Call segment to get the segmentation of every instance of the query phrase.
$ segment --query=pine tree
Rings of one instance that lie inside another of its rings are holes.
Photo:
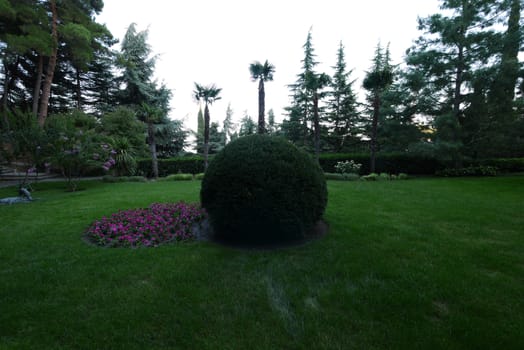
[[[273,109],[270,109],[268,112],[267,134],[273,135],[278,134],[278,126],[275,120],[275,115]]]
[[[197,116],[197,130],[196,137],[197,149],[197,153],[202,154],[203,154],[204,150],[204,115],[202,110],[202,106],[200,104],[199,109]]]
[[[436,129],[436,144],[440,155],[454,162],[455,166],[461,166],[464,148],[464,126],[466,119],[465,109],[468,105],[476,69],[485,66],[493,52],[492,47],[497,40],[491,27],[495,18],[490,16],[493,9],[493,1],[481,0],[442,1],[441,7],[445,14],[436,14],[419,20],[419,30],[424,32],[415,42],[414,46],[408,51],[407,62],[409,68],[408,75],[421,80],[422,87],[419,91],[423,101],[421,112],[434,118],[434,125]]]
[[[224,147],[228,142],[232,141],[232,137],[235,132],[236,125],[235,124],[232,119],[233,117],[233,110],[231,106],[231,103],[229,103],[226,110],[226,116],[223,122],[224,142]]]
[[[371,106],[372,115],[371,122],[371,126],[369,135],[370,141],[370,172],[375,173],[376,153],[378,150],[378,142],[377,138],[378,134],[379,121],[381,110],[383,94],[386,91],[393,81],[393,71],[390,63],[389,46],[384,53],[380,43],[377,46],[373,60],[373,64],[371,68],[367,73],[362,86],[369,92],[367,98]]]
[[[257,124],[247,113],[247,111],[244,112],[244,117],[242,118],[240,122],[239,137],[255,134],[257,131]]]
[[[343,43],[341,41],[337,53],[337,61],[334,67],[334,73],[331,80],[330,89],[328,94],[329,98],[327,105],[327,120],[329,124],[329,130],[330,132],[328,140],[335,152],[340,152],[346,144],[357,139],[357,135],[361,132],[360,127],[360,116],[358,110],[358,104],[356,95],[353,90],[353,81],[350,81],[350,76],[352,72],[347,70]]]
[[[292,127],[294,131],[289,131],[285,134],[289,135],[293,134],[292,138],[296,138],[296,134],[300,134],[301,140],[293,140],[294,142],[304,146],[308,145],[308,140],[311,133],[313,118],[313,98],[314,92],[311,88],[307,86],[307,81],[308,77],[315,76],[315,68],[318,64],[315,58],[314,48],[312,42],[312,35],[310,30],[307,37],[306,42],[303,46],[304,54],[304,58],[301,60],[302,64],[302,72],[297,75],[297,79],[295,83],[290,85],[292,102],[290,107],[286,108],[289,114],[289,119],[293,118],[293,122],[287,123],[285,127]],[[300,130],[298,127],[297,121],[301,126]]]
[[[122,49],[119,59],[119,63],[124,72],[119,80],[126,85],[119,96],[120,103],[133,109],[137,112],[138,118],[147,124],[147,143],[149,144],[152,162],[152,170],[154,178],[158,178],[158,167],[156,143],[156,139],[157,131],[170,122],[167,116],[170,110],[169,103],[171,96],[171,91],[164,85],[159,86],[153,79],[153,75],[155,66],[155,56],[152,56],[151,48],[147,41],[148,37],[148,30],[137,32],[135,23],[129,26],[122,42]]]

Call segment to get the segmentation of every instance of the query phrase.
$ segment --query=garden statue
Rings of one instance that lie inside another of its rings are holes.
[[[33,199],[31,195],[29,190],[25,187],[21,186],[19,190],[19,196],[17,197],[11,197],[1,198],[0,200],[0,204],[5,204],[9,205],[17,203],[24,203],[33,201]]]

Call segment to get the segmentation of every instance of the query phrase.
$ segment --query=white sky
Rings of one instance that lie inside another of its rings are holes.
[[[195,82],[205,85],[213,83],[222,88],[221,99],[210,107],[211,121],[217,121],[222,125],[228,103],[232,106],[235,121],[240,121],[245,111],[256,120],[258,113],[258,84],[250,80],[249,64],[256,60],[263,62],[267,59],[276,67],[274,81],[266,83],[266,111],[273,108],[278,122],[283,119],[283,108],[290,104],[288,85],[295,81],[304,55],[302,47],[306,40],[308,32],[312,26],[312,41],[319,64],[316,70],[332,75],[340,40],[345,47],[347,67],[354,70],[351,77],[358,80],[354,86],[359,91],[365,70],[370,67],[375,48],[379,40],[384,46],[390,41],[393,63],[401,63],[405,51],[419,35],[417,28],[417,18],[438,12],[439,0],[267,0],[263,1],[243,0],[193,0],[177,1],[155,0],[104,0],[104,9],[97,19],[98,23],[105,23],[116,38],[122,39],[129,24],[135,22],[139,31],[149,28],[149,42],[154,54],[160,54],[155,70],[157,79],[166,83],[173,93],[171,119],[183,119],[187,128],[196,129],[197,104],[192,97]]]

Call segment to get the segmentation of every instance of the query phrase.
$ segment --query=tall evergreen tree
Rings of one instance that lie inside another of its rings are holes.
[[[202,154],[204,153],[204,116],[201,105],[199,105],[199,110],[197,116],[197,124],[196,141],[197,153]]]
[[[361,132],[360,127],[360,115],[358,111],[358,104],[356,95],[353,90],[353,83],[355,82],[350,80],[351,70],[348,71],[345,59],[344,47],[341,41],[337,53],[337,61],[335,66],[333,67],[334,71],[331,81],[329,95],[329,99],[327,103],[327,120],[329,124],[329,141],[335,152],[340,152],[347,143],[357,139],[357,135]]]
[[[217,122],[213,122],[210,124],[209,139],[209,154],[214,154],[220,151],[224,148],[225,142],[225,134],[223,130],[221,132],[219,129],[219,123]]]
[[[492,53],[493,44],[497,41],[491,29],[495,18],[490,16],[493,9],[491,0],[464,0],[458,1],[442,0],[441,7],[444,12],[419,19],[419,30],[424,32],[415,42],[414,46],[408,51],[407,60],[411,76],[421,80],[423,88],[419,92],[432,103],[425,103],[426,109],[425,114],[434,117],[437,134],[436,144],[441,155],[448,157],[459,167],[462,163],[464,139],[464,124],[466,119],[465,110],[469,104],[468,98],[470,95],[476,68],[488,62]]]
[[[101,49],[106,49],[113,43],[111,35],[105,26],[97,23],[94,18],[102,9],[103,1],[73,0],[63,0],[59,3],[55,0],[38,1],[34,0],[3,0],[4,11],[0,11],[0,39],[5,45],[2,51],[3,61],[13,63],[7,65],[6,76],[9,86],[25,89],[24,93],[18,96],[19,100],[13,100],[13,105],[25,107],[30,104],[33,114],[38,115],[39,125],[43,125],[49,112],[57,112],[56,106],[65,106],[69,101],[61,102],[61,98],[70,99],[75,98],[77,108],[82,102],[81,72],[86,73],[90,70],[89,65]],[[9,97],[14,90],[8,88],[4,93],[2,106],[6,107],[9,103]],[[51,97],[51,88],[53,88],[53,97]],[[70,81],[77,81],[74,86]]]
[[[316,75],[315,68],[318,64],[314,50],[312,39],[311,29],[307,37],[306,42],[303,46],[304,54],[304,58],[301,60],[302,64],[302,71],[297,75],[297,79],[295,83],[290,85],[292,102],[290,107],[286,108],[289,114],[290,122],[283,127],[287,128],[292,127],[293,131],[289,130],[286,134],[290,135],[299,133],[303,141],[294,141],[305,146],[308,144],[308,137],[311,133],[311,124],[313,120],[313,98],[314,92],[307,84],[308,77]],[[299,122],[301,126],[301,130],[297,128]]]
[[[370,171],[375,173],[376,154],[378,147],[377,137],[378,133],[378,126],[381,108],[383,94],[393,81],[393,73],[390,61],[389,48],[387,48],[385,54],[379,42],[377,46],[373,60],[373,64],[370,71],[367,72],[362,86],[369,91],[368,100],[370,102],[372,111],[371,126],[371,130],[369,135],[370,141]]]
[[[270,109],[268,112],[268,118],[267,129],[267,133],[271,135],[274,135],[278,133],[278,126],[275,120],[275,115],[273,109]]]
[[[320,135],[321,131],[320,118],[320,114],[319,99],[324,96],[323,89],[330,84],[330,79],[328,75],[324,73],[317,74],[313,72],[306,76],[306,88],[312,92],[313,96],[313,120],[314,142],[314,146],[315,156],[318,162],[320,151]]]
[[[232,140],[233,135],[235,132],[236,125],[233,121],[233,110],[231,106],[231,103],[229,103],[226,110],[226,116],[223,122],[224,142],[224,146],[229,142]]]
[[[151,156],[153,177],[158,178],[158,168],[156,142],[156,135],[158,130],[169,123],[168,114],[170,109],[169,104],[171,96],[171,91],[164,85],[158,86],[153,77],[155,62],[155,58],[152,54],[150,46],[147,41],[148,35],[148,30],[137,32],[134,22],[129,27],[123,39],[121,53],[119,59],[119,63],[123,71],[120,81],[125,85],[119,97],[121,105],[128,106],[136,111],[137,115],[147,126],[147,141],[149,145]]]
[[[256,133],[257,131],[257,125],[253,119],[247,114],[247,111],[244,112],[244,117],[241,119],[240,124],[239,133],[239,137],[251,135]]]

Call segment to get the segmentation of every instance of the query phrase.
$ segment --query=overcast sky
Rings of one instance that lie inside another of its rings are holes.
[[[339,43],[344,44],[348,68],[353,69],[352,79],[356,79],[355,88],[360,89],[364,71],[370,67],[376,45],[380,40],[384,46],[389,42],[393,63],[401,63],[406,50],[418,36],[417,18],[438,12],[439,0],[275,0],[256,1],[248,0],[201,0],[197,1],[133,0],[104,0],[104,9],[97,21],[106,25],[116,38],[122,39],[129,24],[135,22],[139,31],[149,29],[149,42],[154,54],[160,54],[155,71],[157,80],[164,83],[173,91],[171,119],[183,119],[187,128],[196,129],[197,104],[192,97],[195,82],[205,85],[213,83],[222,88],[221,99],[210,107],[211,121],[217,121],[222,125],[228,103],[232,106],[235,121],[240,120],[246,111],[255,121],[257,117],[258,84],[250,80],[249,64],[256,60],[263,62],[267,59],[276,67],[274,81],[266,83],[266,110],[274,109],[278,122],[283,119],[283,108],[289,105],[289,90],[287,86],[295,81],[304,55],[302,47],[311,27],[314,50],[319,64],[317,70],[332,75]]]

